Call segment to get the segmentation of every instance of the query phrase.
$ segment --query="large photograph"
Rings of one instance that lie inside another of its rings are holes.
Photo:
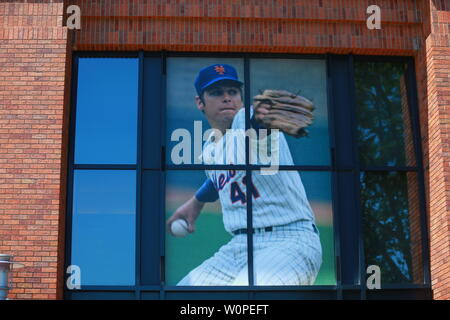
[[[333,232],[332,222],[331,173],[329,167],[329,153],[325,61],[320,60],[268,59],[250,59],[250,79],[244,79],[244,60],[235,59],[169,58],[168,63],[167,90],[167,139],[166,212],[167,224],[166,249],[166,284],[182,286],[245,286],[250,285],[273,286],[335,284]],[[250,89],[250,105],[245,105],[245,87]],[[323,167],[319,172],[308,167]],[[201,165],[193,170],[191,164]],[[249,235],[253,239],[249,247]]]

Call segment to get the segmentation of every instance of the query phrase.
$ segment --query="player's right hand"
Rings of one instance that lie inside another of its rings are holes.
[[[172,234],[170,226],[172,222],[178,219],[184,219],[188,224],[188,232],[191,233],[195,232],[195,222],[201,211],[205,203],[198,201],[194,196],[178,208],[172,216],[168,219],[166,224],[167,226],[167,230]]]

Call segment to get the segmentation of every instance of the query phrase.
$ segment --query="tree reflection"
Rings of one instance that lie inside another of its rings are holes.
[[[402,97],[400,87],[400,81],[401,77],[404,73],[405,68],[404,64],[396,63],[377,63],[357,62],[355,65],[355,76],[358,129],[358,145],[361,164],[368,165],[405,165],[404,120],[404,116],[402,110]]]
[[[381,269],[381,277],[382,283],[409,283],[413,281],[412,272],[412,263],[410,235],[410,226],[408,204],[408,195],[406,173],[371,173],[361,173],[361,199],[363,215],[365,255],[367,265],[378,265]]]
[[[404,78],[406,65],[402,63],[374,62],[355,62],[355,83],[357,108],[359,157],[362,166],[395,166],[414,165],[414,150],[412,142],[407,96]],[[409,283],[414,282],[410,231],[412,206],[418,201],[413,191],[408,194],[408,181],[405,172],[366,172],[361,174],[361,199],[363,214],[365,255],[367,265],[375,264],[381,268],[382,283]]]

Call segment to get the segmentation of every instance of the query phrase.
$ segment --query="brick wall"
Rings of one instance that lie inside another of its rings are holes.
[[[66,32],[62,25],[62,1],[44,1],[24,3],[0,2],[0,253],[14,254],[16,260],[25,264],[25,268],[13,273],[15,288],[10,292],[9,299],[57,299],[57,263],[62,258],[57,256],[61,251],[59,238],[64,232],[60,232],[61,156],[64,88],[66,53]]]
[[[414,172],[410,172],[406,174],[408,200],[409,226],[409,236],[411,248],[412,277],[413,283],[422,283],[424,273],[421,230],[421,217],[420,198],[418,180],[418,175]],[[411,115],[409,110],[410,106],[408,100],[408,94],[405,76],[403,75],[400,79],[400,85],[401,105],[404,128],[404,135],[403,139],[405,148],[405,162],[407,166],[415,166],[416,162],[413,135],[411,123]]]
[[[429,178],[429,203],[430,209],[429,216],[431,267],[432,285],[435,299],[450,299],[450,265],[449,261],[450,251],[449,245],[450,241],[450,128],[450,114],[450,6],[450,0],[429,0],[430,10],[430,20],[431,32],[425,42],[426,65],[427,95],[428,118]]]
[[[75,0],[69,3],[79,5],[82,13],[82,31],[76,33],[73,48],[79,50],[137,50],[208,51],[308,53],[342,53],[411,55],[416,48],[415,44],[420,42],[422,31],[422,15],[419,5],[420,1],[402,0],[378,0],[374,2],[381,7],[383,24],[381,30],[368,30],[366,23],[368,6],[375,3],[371,0],[317,0],[313,1],[297,0],[161,0],[106,1]]]

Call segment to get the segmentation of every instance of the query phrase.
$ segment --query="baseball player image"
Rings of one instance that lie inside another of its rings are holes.
[[[294,285],[313,285],[322,263],[322,249],[313,211],[308,201],[299,173],[295,171],[283,171],[270,175],[261,174],[258,169],[252,172],[252,184],[254,284],[275,286]],[[169,232],[176,236],[180,226],[180,220],[184,223],[188,233],[195,232],[195,223],[205,204],[220,199],[225,230],[232,235],[231,240],[220,248],[216,253],[187,274],[177,285],[182,286],[225,286],[229,285],[242,286],[248,285],[247,244],[247,206],[246,171],[231,170],[205,170],[207,179],[194,195],[174,212],[167,222]],[[213,129],[219,130],[223,134],[223,139],[216,139],[213,135],[204,143],[202,156],[206,160],[211,160],[212,154],[204,150],[223,148],[223,142],[230,129],[245,129],[245,109],[243,105],[242,92],[243,83],[239,80],[235,67],[225,64],[214,64],[200,70],[195,81],[196,95],[195,100],[198,110],[202,112]],[[251,125],[255,130],[268,129],[279,129],[278,142],[280,164],[292,165],[293,161],[284,133],[298,138],[307,134],[305,127],[311,124],[313,105],[306,99],[282,90],[266,90],[253,98],[253,104],[250,108]]]

